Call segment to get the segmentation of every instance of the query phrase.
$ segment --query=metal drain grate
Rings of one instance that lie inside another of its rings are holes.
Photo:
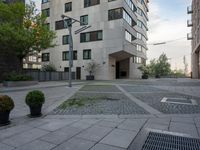
[[[151,132],[150,132],[146,140],[144,146],[143,144],[142,150],[200,150],[200,139],[191,138],[178,136],[166,134]]]

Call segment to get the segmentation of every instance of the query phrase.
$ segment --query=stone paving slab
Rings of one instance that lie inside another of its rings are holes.
[[[49,132],[39,129],[34,128],[25,132],[19,133],[21,134],[14,135],[11,137],[1,141],[3,142],[1,143],[4,143],[11,146],[16,147],[18,147],[25,144],[37,139],[49,133]]]
[[[16,149],[14,150],[50,150],[56,146],[56,145],[43,141],[36,140],[32,142],[19,147]]]
[[[70,139],[74,136],[81,132],[82,130],[83,129],[68,126],[66,127],[65,127],[61,129],[50,133],[40,138],[40,140],[41,140],[55,144],[60,144],[65,141]]]
[[[103,92],[119,92],[121,91],[117,88],[116,87],[115,85],[86,85],[79,90],[81,91],[87,91],[92,92],[90,91]]]
[[[94,126],[82,132],[78,135],[76,137],[82,138],[88,140],[92,141],[96,141],[96,142],[100,140],[110,132],[114,129],[106,127],[98,126]]]
[[[90,150],[126,150],[123,148],[121,148],[108,145],[101,144],[97,144]]]
[[[100,143],[109,145],[118,147],[127,149],[128,147],[131,143],[137,134],[137,132],[125,130],[118,129],[114,129],[113,131],[100,141]]]
[[[95,145],[95,142],[90,141],[79,138],[73,138],[69,140],[68,141],[60,145],[54,149],[52,150],[88,150],[93,146]]]
[[[2,143],[0,143],[0,149],[3,150],[13,150],[15,148]]]

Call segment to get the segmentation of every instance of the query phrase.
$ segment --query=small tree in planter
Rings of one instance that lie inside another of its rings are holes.
[[[148,66],[142,65],[139,67],[138,68],[142,73],[142,79],[148,79],[149,75],[149,70]]]
[[[13,98],[8,97],[10,96],[4,95],[0,95],[0,126],[8,125],[10,121],[9,120],[9,116],[10,112],[14,107],[14,103],[12,99]]]
[[[42,105],[43,105],[45,101],[45,97],[43,93],[41,91],[35,90],[36,91],[32,91],[27,94],[25,101],[28,106],[29,106],[30,110],[30,117],[39,117],[43,114],[41,113]]]
[[[94,75],[99,66],[99,64],[97,64],[93,59],[92,61],[88,63],[85,69],[85,70],[90,74],[86,76],[86,80],[94,80]]]

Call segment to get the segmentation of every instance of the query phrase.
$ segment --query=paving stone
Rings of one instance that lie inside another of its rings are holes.
[[[124,148],[126,149],[131,143],[137,134],[137,132],[133,131],[124,130],[118,129],[114,129],[114,130],[100,141],[100,143],[101,143],[114,146]]]
[[[0,143],[0,150],[13,150],[15,148],[2,143]]]
[[[56,145],[43,141],[42,141],[37,140],[32,142],[17,148],[16,150],[50,150],[56,146]]]
[[[0,140],[4,139],[17,134],[20,133],[21,133],[27,130],[31,129],[31,127],[24,125],[17,125],[19,126],[15,126],[8,128],[0,130]]]
[[[146,119],[128,119],[126,120],[121,124],[117,127],[120,129],[124,129],[126,130],[139,131],[140,130],[146,121]]]
[[[79,128],[70,127],[72,126],[68,126],[66,127],[65,127],[56,131],[50,133],[42,137],[41,140],[43,140],[51,143],[58,144],[62,143],[62,142],[67,140],[71,138],[83,130]]]
[[[101,121],[96,125],[101,126],[114,128],[118,126],[120,124],[116,122],[107,121],[103,120],[104,121]]]
[[[39,119],[41,120],[36,120],[28,122],[26,125],[29,126],[34,127],[38,127],[48,123],[47,121],[43,120]]]
[[[119,123],[123,122],[125,119],[117,118],[111,118],[107,119],[103,119],[106,121],[109,121]]]
[[[195,121],[196,126],[200,128],[200,118],[196,118],[194,119]]]
[[[192,118],[176,117],[172,117],[172,120],[170,121],[174,122],[185,123],[194,124],[194,119]]]
[[[68,119],[63,121],[59,119],[59,120],[54,121],[50,122],[49,122],[46,124],[39,127],[38,128],[50,131],[54,131],[66,126],[73,123],[74,122],[78,120],[74,119]]]
[[[30,130],[17,135],[15,135],[9,138],[2,141],[2,143],[3,143],[7,144],[11,146],[18,147],[32,141],[45,135],[49,133],[49,132],[39,129],[33,128],[35,129],[32,129]]]
[[[170,126],[169,130],[170,128],[170,131],[175,132],[187,134],[193,137],[198,137],[198,133],[196,128],[194,124],[189,124],[179,123],[171,122]]]
[[[144,128],[153,129],[159,130],[168,131],[169,126],[168,125],[160,124],[152,123],[149,123],[145,124]]]
[[[165,125],[169,126],[169,124],[171,120],[171,118],[152,118],[148,120],[148,123],[153,123]]]
[[[125,149],[117,147],[107,145],[101,144],[97,144],[90,150],[125,150]]]
[[[82,132],[78,135],[76,136],[78,137],[89,140],[94,141],[98,141],[100,140],[109,133],[112,129],[113,128],[104,127],[96,126],[92,126],[92,127]]]
[[[90,141],[78,138],[73,138],[64,143],[60,145],[54,149],[52,150],[89,150],[93,145],[94,147],[95,142]]]

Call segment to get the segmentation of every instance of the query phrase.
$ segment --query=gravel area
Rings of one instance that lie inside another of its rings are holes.
[[[114,94],[104,93],[85,93],[79,92],[81,93],[77,93],[71,98],[85,98],[90,97],[98,98],[93,104],[89,103],[83,106],[72,106],[68,107],[65,109],[59,108],[59,107],[53,110],[54,111],[49,114],[62,115],[94,115],[99,114],[110,115],[115,114],[119,115],[124,114],[122,115],[133,114],[149,114],[145,110],[132,101],[127,97],[123,94],[118,93]]]
[[[182,94],[174,93],[132,93],[132,95],[146,103],[152,107],[163,113],[168,114],[189,114],[200,113],[200,98],[190,96]],[[188,98],[188,97],[192,99],[196,100],[196,101],[198,105],[193,105],[175,104],[163,103],[160,101],[164,98],[162,97],[175,98]]]

